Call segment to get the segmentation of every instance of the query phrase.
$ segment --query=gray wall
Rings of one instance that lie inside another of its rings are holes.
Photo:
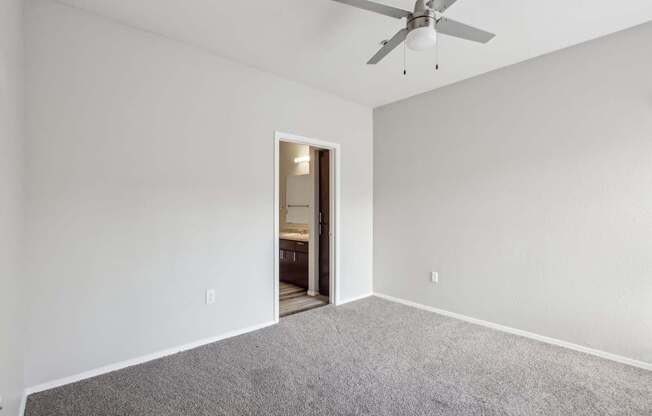
[[[0,390],[6,415],[17,415],[23,388],[22,364],[23,356],[22,332],[23,326],[21,307],[20,253],[22,234],[22,195],[22,150],[23,144],[22,135],[23,109],[22,52],[23,47],[22,34],[22,0],[1,0],[0,5]]]
[[[372,110],[223,59],[196,48],[146,33],[49,2],[32,1],[27,12],[27,97],[30,110],[27,120],[29,293],[31,314],[29,325],[26,379],[29,386],[194,341],[273,320],[273,186],[274,130],[281,130],[342,144],[341,300],[372,292]],[[217,304],[204,306],[205,288],[217,289]]]
[[[374,110],[374,136],[374,270],[374,291],[652,363],[652,55],[650,48],[652,23]],[[440,285],[429,284],[429,271],[440,271]]]

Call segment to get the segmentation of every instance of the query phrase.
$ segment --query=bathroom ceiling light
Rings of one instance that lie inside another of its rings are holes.
[[[310,156],[302,156],[294,159],[294,163],[298,164],[300,163],[309,162],[310,160]]]

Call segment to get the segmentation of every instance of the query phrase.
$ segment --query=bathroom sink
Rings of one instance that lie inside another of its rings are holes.
[[[281,232],[279,236],[281,239],[297,241],[301,241],[305,242],[309,241],[309,234],[307,233],[291,232]]]

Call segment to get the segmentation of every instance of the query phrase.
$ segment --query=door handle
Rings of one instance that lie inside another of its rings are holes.
[[[293,252],[293,262],[296,262],[296,252]]]

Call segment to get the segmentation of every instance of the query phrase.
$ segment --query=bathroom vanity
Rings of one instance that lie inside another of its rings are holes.
[[[308,256],[309,250],[309,244],[307,240],[307,235],[303,235],[298,233],[281,233],[279,248],[280,248],[279,259],[279,268],[280,280],[284,282],[294,284],[303,288],[308,289],[309,281]]]

